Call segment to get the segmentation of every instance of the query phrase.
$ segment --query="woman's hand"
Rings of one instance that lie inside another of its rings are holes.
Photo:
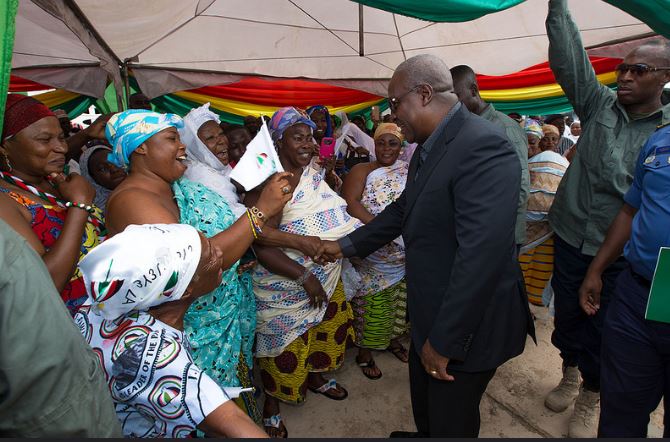
[[[320,282],[314,274],[310,273],[309,277],[308,277],[303,286],[310,300],[310,305],[314,308],[322,308],[327,301],[327,297],[325,292]]]
[[[61,194],[62,198],[68,201],[76,203],[80,203],[88,205],[92,204],[95,194],[95,189],[85,178],[80,175],[74,173],[66,176],[62,173],[54,173],[49,176],[49,179]]]
[[[316,256],[320,253],[321,249],[321,244],[322,242],[320,238],[316,236],[301,236],[299,242],[299,249],[303,254],[312,258]]]
[[[276,173],[271,177],[263,188],[255,206],[269,218],[273,217],[281,212],[285,204],[292,198],[293,190],[294,190],[287,179],[294,174],[287,172]]]

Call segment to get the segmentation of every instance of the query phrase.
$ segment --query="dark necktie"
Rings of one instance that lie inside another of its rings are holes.
[[[415,182],[418,178],[419,169],[420,169],[424,161],[425,157],[427,154],[425,153],[422,145],[420,145],[416,148],[419,149],[419,156],[418,160],[415,174],[414,179]]]

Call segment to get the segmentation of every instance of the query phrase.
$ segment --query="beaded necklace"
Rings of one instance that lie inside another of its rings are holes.
[[[21,189],[29,192],[43,199],[48,201],[52,204],[66,209],[72,206],[72,203],[62,200],[51,194],[43,191],[27,183],[18,177],[7,172],[0,171],[0,176],[4,181]],[[96,228],[101,235],[105,232],[104,222],[101,217],[96,213],[89,212],[88,219]]]

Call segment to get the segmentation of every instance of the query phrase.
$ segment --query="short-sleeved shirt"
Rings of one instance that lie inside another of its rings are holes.
[[[125,437],[168,437],[173,438],[186,437],[213,411],[229,399],[222,389],[194,363],[189,353],[189,345],[184,333],[154,318],[146,312],[132,312],[114,320],[107,320],[85,305],[75,314],[74,319],[84,337],[100,360]]]
[[[624,255],[635,272],[648,279],[652,279],[654,273],[660,247],[670,247],[670,126],[666,126],[653,134],[641,150],[637,163],[632,185],[624,197],[626,203],[638,209],[632,223],[631,237],[624,249]]]

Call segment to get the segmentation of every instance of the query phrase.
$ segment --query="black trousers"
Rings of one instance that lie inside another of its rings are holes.
[[[409,365],[411,400],[414,418],[417,429],[422,437],[477,437],[480,429],[480,419],[479,404],[488,384],[494,375],[496,369],[475,373],[458,372],[447,369],[450,374],[454,376],[455,380],[450,382],[436,379],[427,373],[421,363],[420,357],[412,344],[410,350]]]
[[[615,286],[615,281],[627,264],[621,257],[607,268],[602,276],[603,284],[599,312],[593,316],[588,316],[579,306],[579,290],[593,257],[581,253],[580,249],[573,247],[555,234],[554,271],[551,282],[554,292],[555,318],[551,342],[560,352],[564,365],[579,367],[586,388],[596,391],[600,389],[600,351],[602,327]]]
[[[598,437],[619,437],[642,438],[646,437],[651,412],[655,411],[663,396],[664,400],[664,438],[670,437],[670,324],[644,319],[650,288],[634,276],[630,269],[626,269],[620,276],[603,328],[601,375],[601,408]]]

